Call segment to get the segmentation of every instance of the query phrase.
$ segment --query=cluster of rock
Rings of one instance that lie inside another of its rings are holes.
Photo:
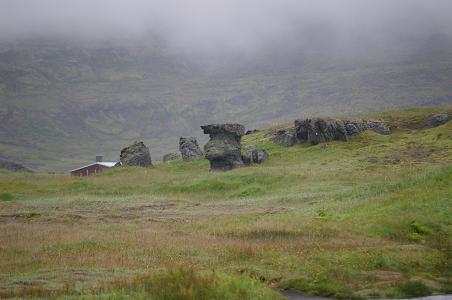
[[[137,166],[148,167],[152,166],[152,161],[149,149],[142,141],[137,141],[132,144],[122,149],[120,155],[120,165],[125,166]],[[181,155],[177,153],[169,153],[163,156],[163,161],[166,162],[179,159],[182,155],[182,160],[189,160],[203,156],[203,153],[200,148],[195,137],[181,137],[179,143],[179,148]]]
[[[242,135],[257,133],[258,129],[245,132],[243,124],[228,124],[213,124],[201,126],[204,133],[209,135],[210,139],[204,147],[204,153],[200,148],[195,137],[181,137],[179,141],[179,150],[181,155],[174,153],[169,153],[163,156],[163,161],[166,162],[179,159],[188,160],[204,157],[210,161],[211,170],[229,170],[240,166],[265,162],[269,156],[265,150],[252,148],[242,153],[241,144]],[[282,129],[271,133],[273,142],[286,147],[290,147],[299,143],[306,143],[314,145],[331,141],[348,141],[349,137],[357,135],[366,130],[372,130],[381,134],[390,134],[390,128],[381,121],[369,120],[348,120],[328,118],[307,118],[294,120],[294,127]],[[152,166],[151,156],[148,149],[143,142],[137,142],[121,150],[120,161],[123,166]],[[452,118],[446,114],[433,115],[427,124],[432,127],[446,122]]]
[[[315,145],[321,143],[336,140],[345,141],[349,140],[345,128],[345,124],[340,120],[335,119],[317,118],[313,118],[314,119],[295,120],[295,129],[297,140],[302,143],[305,142]]]
[[[297,119],[294,123],[294,127],[278,130],[274,135],[272,139],[274,143],[287,147],[290,147],[299,143],[308,143],[314,145],[321,143],[332,141],[348,141],[350,135],[351,136],[356,135],[366,130],[372,130],[381,134],[390,134],[390,128],[380,121],[368,120],[345,120],[329,118],[308,118],[306,119]]]
[[[150,153],[149,148],[145,146],[145,144],[141,141],[136,141],[131,145],[122,149],[120,155],[120,161],[121,165],[126,166],[137,166],[148,167],[152,166],[152,162]]]
[[[189,160],[201,157],[203,156],[203,152],[201,150],[195,137],[180,137],[179,144],[179,149],[183,160]]]

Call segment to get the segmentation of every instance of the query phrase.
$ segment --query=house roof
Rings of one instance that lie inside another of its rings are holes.
[[[115,166],[118,162],[96,162],[80,167],[79,167],[70,171],[71,172],[75,171],[88,167],[95,165],[101,165],[110,168]]]

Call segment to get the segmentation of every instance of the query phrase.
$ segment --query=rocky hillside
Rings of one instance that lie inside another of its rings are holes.
[[[405,55],[356,57],[345,59],[327,54],[266,53],[255,57],[228,57],[221,60],[207,57],[193,58],[171,52],[164,48],[117,44],[68,43],[59,41],[38,40],[0,45],[0,158],[17,161],[34,169],[64,171],[92,160],[95,154],[104,154],[108,160],[117,160],[119,149],[135,140],[144,140],[149,147],[154,160],[161,160],[163,154],[177,150],[177,142],[180,136],[197,135],[203,145],[205,141],[199,129],[200,125],[215,122],[238,122],[250,129],[309,115],[325,115],[368,112],[416,106],[420,107],[452,104],[452,54],[449,47],[440,43],[429,44]]]

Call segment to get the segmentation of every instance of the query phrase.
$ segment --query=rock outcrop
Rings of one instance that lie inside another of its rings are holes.
[[[452,119],[452,115],[450,115],[446,113],[439,113],[441,114],[436,114],[430,117],[427,121],[427,127],[431,128],[436,127],[442,125],[446,123],[450,120]]]
[[[18,163],[6,160],[0,159],[0,169],[5,169],[14,172],[32,172],[31,170]]]
[[[290,128],[288,129],[284,129],[278,130],[274,136],[273,135],[272,141],[276,144],[282,145],[282,146],[286,147],[290,147],[296,144],[297,141],[296,136],[295,128]]]
[[[205,134],[209,134],[210,139],[204,147],[205,152],[205,156],[210,162],[211,170],[229,170],[243,165],[243,162],[241,152],[241,138],[245,132],[244,126],[239,124],[213,124],[209,125],[201,126]]]
[[[298,141],[302,142],[306,142],[314,145],[325,142],[336,140],[343,141],[347,141],[348,138],[344,122],[342,120],[326,118],[312,118],[314,119],[295,120],[295,125],[296,137]]]
[[[380,121],[371,120],[367,120],[366,124],[367,124],[368,129],[369,129],[380,134],[389,134],[391,133],[390,129],[387,125]]]
[[[177,153],[168,153],[163,156],[163,162],[166,162],[176,160],[180,158],[180,155]]]
[[[295,120],[295,127],[276,131],[270,131],[264,136],[271,137],[273,142],[286,147],[290,147],[299,143],[309,143],[314,145],[331,141],[347,141],[350,136],[357,135],[367,130],[372,130],[381,134],[390,134],[391,132],[389,127],[381,121],[356,119],[344,119],[322,118],[308,118]]]
[[[252,164],[255,163],[259,164],[267,160],[269,156],[266,150],[262,149],[252,149],[247,151],[245,156],[243,158],[243,162],[248,165],[248,164]]]
[[[246,131],[245,135],[248,135],[253,134],[259,132],[259,130],[255,129],[250,130]]]
[[[204,156],[201,150],[195,137],[180,137],[179,144],[179,149],[183,160],[189,160]]]
[[[350,136],[357,135],[362,132],[368,129],[369,128],[366,121],[362,120],[343,120],[347,134],[348,135]]]
[[[141,140],[140,142],[136,141],[131,145],[121,150],[120,157],[120,161],[122,166],[137,166],[148,167],[152,166],[152,162],[150,153],[149,148],[145,146],[145,145]]]

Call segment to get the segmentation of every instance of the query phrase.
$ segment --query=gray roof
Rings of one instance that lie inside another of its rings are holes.
[[[77,168],[70,171],[71,172],[78,170],[95,165],[101,165],[110,168],[115,166],[118,162],[96,162]]]

